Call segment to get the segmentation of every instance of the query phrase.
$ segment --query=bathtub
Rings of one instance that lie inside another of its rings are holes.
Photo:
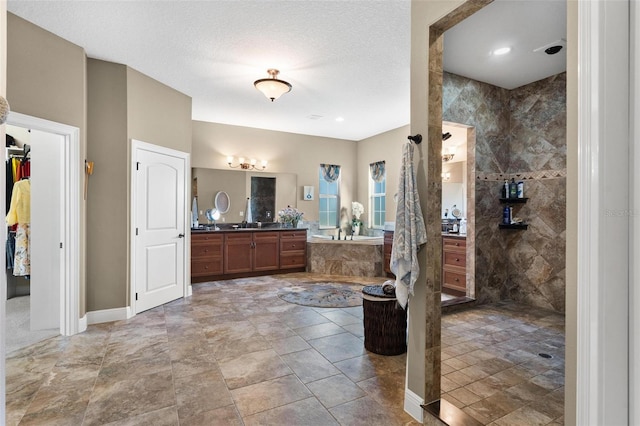
[[[372,245],[383,244],[383,236],[360,236],[362,235],[353,236],[353,241],[350,235],[347,236],[347,240],[342,240],[332,239],[332,236],[328,235],[312,235],[309,240],[311,242],[330,243],[337,244],[341,243],[352,244],[361,244]]]
[[[332,240],[330,235],[312,235],[309,239],[307,245],[307,271],[323,274],[334,275],[361,276],[376,277],[383,276],[383,237],[354,236],[352,241],[349,235],[347,240]]]

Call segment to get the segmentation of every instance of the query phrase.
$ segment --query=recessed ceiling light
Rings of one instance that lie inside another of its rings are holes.
[[[344,120],[344,118],[342,117],[337,117],[335,120],[338,122],[343,122]]]
[[[510,52],[512,48],[508,47],[502,47],[504,48],[500,48],[493,51],[493,55],[497,56],[504,55]]]

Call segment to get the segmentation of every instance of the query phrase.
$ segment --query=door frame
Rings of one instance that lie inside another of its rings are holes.
[[[189,153],[168,148],[134,139],[131,139],[130,162],[130,231],[130,259],[129,282],[129,306],[127,318],[130,318],[136,315],[136,303],[135,296],[137,283],[135,282],[137,263],[136,254],[137,245],[136,230],[136,208],[138,197],[137,191],[136,152],[141,149],[153,152],[159,154],[168,155],[180,158],[185,161],[184,189],[186,197],[190,192],[191,170]],[[183,298],[193,295],[190,280],[190,243],[191,237],[190,232],[185,232],[185,244],[183,254],[183,260],[184,264],[183,273]],[[185,230],[190,229],[189,198],[185,198],[184,205]]]
[[[61,221],[63,244],[61,256],[60,287],[60,334],[67,336],[73,335],[85,330],[80,329],[80,230],[80,161],[79,157],[80,145],[80,132],[79,128],[15,112],[10,112],[6,124],[56,134],[63,137],[63,163],[61,169],[64,176],[60,176],[64,183],[61,193]]]

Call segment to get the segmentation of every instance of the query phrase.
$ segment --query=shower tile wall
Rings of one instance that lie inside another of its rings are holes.
[[[565,271],[566,128],[566,73],[560,74],[510,91],[445,72],[443,80],[443,120],[476,126],[476,298],[482,303],[510,299],[564,313]],[[528,203],[514,207],[514,215],[522,218],[530,225],[527,231],[499,230],[503,206],[499,201],[502,181],[512,178],[525,181],[525,196],[529,198]]]

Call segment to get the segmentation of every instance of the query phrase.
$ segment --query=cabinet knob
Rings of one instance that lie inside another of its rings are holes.
[[[457,242],[454,244],[457,246],[461,245]]]
[[[458,282],[459,282],[459,278],[456,278],[455,281]]]
[[[458,258],[456,258],[455,261],[458,262],[461,260]]]

